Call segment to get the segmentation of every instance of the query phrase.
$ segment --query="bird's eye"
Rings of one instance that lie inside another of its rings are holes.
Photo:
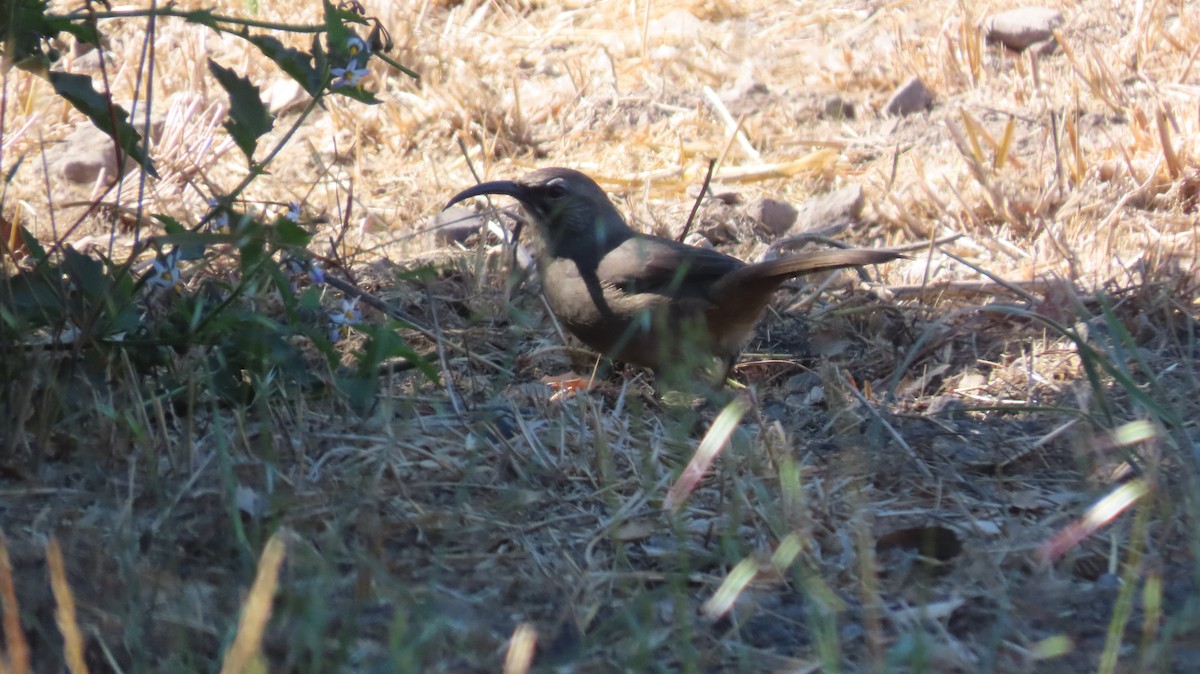
[[[556,180],[549,183],[545,186],[545,193],[548,198],[555,200],[560,199],[567,194],[567,189],[561,180]]]

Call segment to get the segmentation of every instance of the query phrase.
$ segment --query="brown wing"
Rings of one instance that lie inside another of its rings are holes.
[[[598,267],[597,272],[600,282],[631,295],[652,294],[674,298],[691,297],[707,299],[709,288],[720,278],[744,266],[742,261],[715,251],[693,247],[663,238],[644,236],[636,236],[628,239],[605,255]]]

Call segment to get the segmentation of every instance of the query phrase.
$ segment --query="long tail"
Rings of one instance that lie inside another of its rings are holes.
[[[712,288],[710,295],[718,304],[724,304],[726,300],[736,301],[738,296],[744,296],[748,289],[766,286],[770,289],[776,287],[789,278],[805,274],[850,267],[884,263],[904,256],[896,252],[874,249],[831,249],[795,255],[747,265],[722,277]]]

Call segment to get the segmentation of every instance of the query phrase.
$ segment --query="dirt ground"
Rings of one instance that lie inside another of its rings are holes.
[[[91,671],[213,671],[227,656],[268,538],[286,544],[258,664],[272,671],[525,671],[517,646],[532,638],[534,671],[907,671],[966,672],[1192,671],[1200,656],[1193,403],[1200,402],[1196,296],[1200,14],[1191,2],[1061,2],[1057,47],[1016,53],[983,40],[987,19],[1015,2],[407,2],[366,4],[396,42],[390,57],[421,75],[418,81],[374,58],[363,86],[383,102],[371,107],[341,96],[325,99],[241,197],[249,210],[297,201],[327,273],[429,330],[396,329],[417,352],[439,352],[436,380],[402,366],[381,371],[378,398],[364,411],[325,389],[289,384],[238,407],[207,392],[196,354],[179,353],[168,378],[75,374],[71,359],[5,343],[6,358],[32,370],[6,384],[0,427],[0,518],[33,671],[62,671],[67,661],[47,569],[48,542],[60,544]],[[494,229],[449,240],[430,229],[447,198],[480,180],[511,179],[540,166],[572,166],[596,178],[635,228],[673,237],[681,233],[712,158],[719,161],[689,239],[752,260],[784,236],[902,250],[908,258],[869,270],[786,285],[750,341],[726,397],[706,402],[665,397],[645,371],[619,367],[585,390],[569,390],[593,371],[596,357],[557,327],[540,296],[537,275],[522,273]],[[259,149],[278,143],[306,103],[276,66],[236,37],[163,16],[155,26],[153,104],[164,125],[151,149],[161,179],[129,175],[117,186],[72,183],[53,167],[54,153],[84,121],[38,77],[13,69],[4,78],[3,171],[24,157],[7,188],[3,214],[46,241],[126,254],[158,225],[131,226],[137,203],[192,227],[248,170],[221,127],[228,101],[203,64],[209,57],[273,93],[282,111]],[[119,102],[133,100],[148,28],[140,17],[103,21],[107,82]],[[676,509],[663,503],[730,399],[747,403],[713,467]],[[319,3],[220,3],[220,13],[292,24],[320,24]],[[862,204],[838,219],[806,217],[805,201],[858,188]],[[891,94],[916,76],[933,96],[929,109],[888,115]],[[796,224],[763,222],[763,198],[800,208]],[[201,293],[205,278],[236,273],[215,265],[183,272],[184,292]],[[355,333],[338,344],[349,364],[366,340]],[[67,48],[62,68],[101,76]],[[377,304],[362,303],[364,323],[387,324]],[[278,35],[307,50],[311,35]],[[321,301],[335,305],[344,295],[330,286]]]

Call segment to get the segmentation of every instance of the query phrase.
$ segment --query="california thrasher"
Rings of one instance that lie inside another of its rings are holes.
[[[750,264],[724,254],[632,230],[600,187],[585,174],[566,168],[543,168],[514,181],[485,182],[458,193],[445,206],[485,194],[507,195],[520,202],[537,230],[541,244],[534,248],[545,297],[558,320],[579,339],[608,358],[651,368],[659,373],[678,364],[693,369],[719,359],[728,373],[743,344],[777,288],[788,279],[802,274],[886,262],[902,256],[886,250],[860,249],[821,250]]]

